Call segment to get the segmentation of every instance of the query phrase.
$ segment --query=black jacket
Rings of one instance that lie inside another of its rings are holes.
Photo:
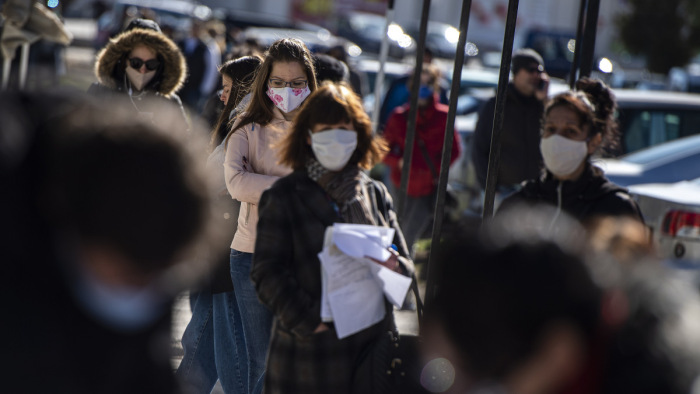
[[[583,173],[577,180],[560,182],[549,172],[544,173],[540,178],[525,182],[523,188],[505,199],[499,208],[499,212],[510,210],[523,203],[527,205],[547,204],[559,207],[565,212],[581,222],[585,222],[598,216],[629,216],[643,222],[641,213],[636,203],[629,195],[625,189],[609,181],[598,167],[587,164]]]
[[[544,108],[543,103],[534,97],[525,97],[517,91],[511,82],[507,88],[501,140],[500,162],[497,185],[509,186],[518,184],[526,180],[535,178],[539,175],[542,164],[542,159],[539,147],[540,139],[540,126]],[[475,167],[477,179],[482,187],[485,189],[496,100],[493,96],[482,108],[476,125],[472,147],[472,160]]]

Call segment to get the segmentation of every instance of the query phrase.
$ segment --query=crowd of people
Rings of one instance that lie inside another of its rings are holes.
[[[223,56],[198,56],[214,44],[191,37],[179,46],[152,20],[135,19],[103,47],[96,58],[94,82],[87,95],[63,92],[9,92],[0,94],[0,189],[3,223],[14,235],[3,239],[5,258],[2,301],[9,320],[0,330],[7,342],[2,391],[93,393],[210,393],[218,381],[226,394],[353,393],[359,365],[387,331],[396,331],[394,308],[409,307],[383,299],[384,317],[341,339],[334,320],[323,316],[325,278],[320,255],[327,245],[327,227],[342,223],[390,228],[391,246],[383,249],[384,259],[370,258],[373,267],[416,281],[412,249],[432,219],[448,110],[441,102],[441,73],[428,62],[418,80],[405,79],[405,91],[418,84],[415,152],[412,163],[403,163],[410,105],[405,98],[392,109],[377,133],[361,103],[362,82],[338,53],[313,54],[299,38],[280,38],[263,51],[247,46],[235,48],[211,75],[211,65]],[[442,267],[421,321],[422,392],[542,394],[557,393],[689,393],[700,376],[700,299],[691,282],[674,275],[658,260],[638,206],[624,189],[608,181],[590,158],[616,142],[615,97],[600,80],[581,78],[573,89],[548,98],[548,80],[541,57],[529,48],[514,52],[504,116],[501,170],[496,175],[500,204],[494,219],[447,234],[434,262]],[[170,360],[171,313],[174,297],[188,290],[192,316],[182,336],[183,358],[174,372]],[[484,186],[496,102],[485,103],[476,128],[472,159]],[[405,210],[399,215],[393,203],[404,166],[411,167]],[[368,171],[383,161],[391,167],[391,186],[370,177]],[[453,162],[461,152],[456,132],[451,155]]]

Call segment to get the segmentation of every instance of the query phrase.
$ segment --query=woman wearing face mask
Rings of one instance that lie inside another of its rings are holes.
[[[437,187],[437,178],[440,170],[442,151],[447,120],[448,107],[440,103],[438,97],[440,74],[435,66],[425,64],[421,74],[415,135],[416,142],[412,160],[406,201],[401,223],[409,248],[418,240],[431,223],[435,202]],[[391,180],[395,189],[399,190],[403,165],[403,157],[410,106],[407,104],[394,110],[387,122],[383,135],[389,145],[390,151],[384,160],[391,170]],[[457,159],[460,153],[459,134],[455,131],[451,154],[451,164]]]
[[[210,393],[218,379],[225,393],[244,393],[248,384],[243,385],[243,378],[247,379],[247,361],[243,342],[242,327],[232,283],[230,264],[230,253],[227,248],[216,251],[209,282],[204,287],[190,293],[190,304],[192,308],[192,317],[183,334],[182,343],[184,354],[176,373],[185,386],[187,393]],[[207,161],[207,170],[217,182],[215,208],[219,235],[229,240],[235,235],[240,206],[240,202],[231,198],[227,191],[224,179],[224,146],[223,141],[228,131],[228,127],[237,114],[236,109],[250,87],[255,71],[262,61],[258,56],[245,56],[225,62],[219,69],[222,80],[223,90],[220,98],[225,106],[217,124],[211,132],[210,146],[211,152]]]
[[[591,157],[596,151],[612,146],[616,140],[616,125],[613,117],[616,105],[612,92],[605,84],[598,80],[584,78],[576,83],[577,91],[564,92],[552,98],[545,109],[540,147],[546,169],[540,178],[525,182],[522,189],[504,200],[498,212],[512,209],[522,203],[531,204],[545,203],[554,205],[558,208],[551,224],[555,224],[558,214],[562,210],[585,223],[599,216],[627,216],[643,221],[638,207],[624,188],[616,185],[606,179],[601,169],[592,164]]]
[[[90,86],[88,93],[111,98],[121,98],[139,115],[158,123],[170,123],[170,119],[164,119],[165,113],[160,109],[165,105],[173,105],[179,108],[178,115],[183,116],[177,124],[182,124],[184,130],[189,129],[189,123],[180,99],[176,93],[182,86],[188,73],[185,58],[175,43],[161,32],[159,26],[153,21],[136,19],[141,23],[132,23],[121,33],[115,37],[98,53],[95,65],[95,73],[98,81]]]
[[[361,101],[348,85],[327,82],[310,96],[295,120],[292,130],[282,144],[281,162],[295,169],[293,173],[279,180],[262,195],[254,261],[251,276],[256,286],[258,296],[275,316],[265,378],[265,393],[328,393],[341,394],[350,392],[354,363],[363,349],[394,323],[390,307],[381,322],[340,340],[332,322],[321,322],[321,274],[318,253],[322,250],[325,228],[335,222],[341,222],[391,227],[395,229],[394,243],[398,248],[387,261],[377,263],[408,276],[414,269],[393,209],[392,201],[384,185],[364,173],[386,153],[386,145],[380,137],[373,136],[370,119],[363,110]]]
[[[259,393],[262,388],[262,377],[272,321],[271,312],[259,302],[250,275],[250,270],[256,238],[256,227],[258,220],[258,205],[262,192],[270,187],[277,179],[290,173],[292,169],[279,163],[279,143],[287,134],[292,120],[297,113],[301,104],[316,87],[316,82],[311,54],[303,42],[297,39],[281,39],[271,44],[265,55],[264,60],[258,69],[250,90],[252,97],[244,112],[238,116],[225,142],[226,150],[224,164],[226,185],[231,197],[241,202],[237,229],[231,244],[230,264],[235,296],[243,325],[243,341],[247,350],[248,364],[247,393]]]

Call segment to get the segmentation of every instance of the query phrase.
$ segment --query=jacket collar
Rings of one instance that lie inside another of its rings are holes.
[[[551,172],[545,170],[540,179],[536,182],[529,182],[524,189],[526,193],[539,196],[555,194],[558,186],[562,182],[562,196],[578,197],[583,200],[593,200],[597,199],[603,195],[620,191],[627,190],[609,181],[603,174],[601,169],[587,162],[583,173],[578,179],[570,181],[560,181],[555,178]]]

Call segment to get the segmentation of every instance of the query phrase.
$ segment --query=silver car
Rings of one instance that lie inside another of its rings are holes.
[[[668,259],[676,259],[700,263],[700,177],[693,180],[674,183],[641,184],[629,187],[630,193],[638,203],[646,223],[652,231],[653,238],[662,257]]]

